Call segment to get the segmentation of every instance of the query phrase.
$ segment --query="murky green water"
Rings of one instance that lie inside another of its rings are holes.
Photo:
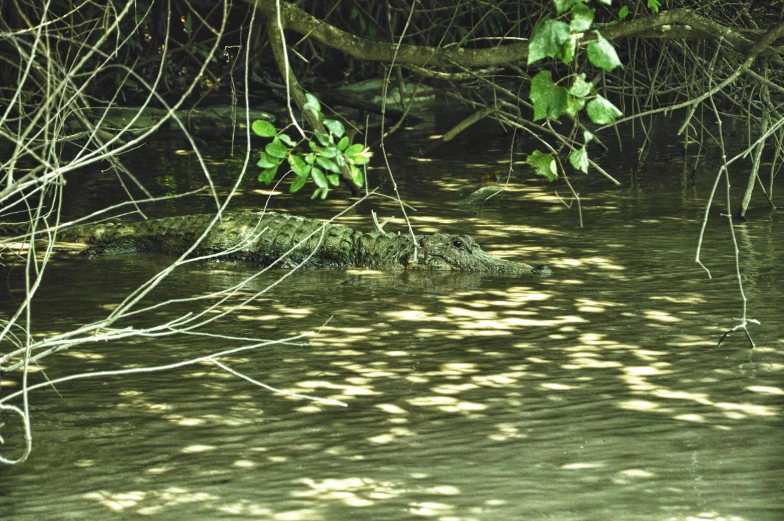
[[[576,211],[560,206],[551,187],[532,179],[477,211],[455,202],[475,189],[490,157],[452,147],[439,160],[423,163],[397,158],[402,188],[421,191],[409,200],[420,209],[411,216],[419,230],[470,233],[488,252],[554,267],[552,279],[507,279],[464,274],[413,274],[301,271],[202,331],[221,336],[175,336],[82,346],[43,361],[49,378],[82,372],[167,364],[243,345],[236,337],[279,340],[311,331],[314,335],[294,342],[263,346],[220,360],[230,368],[273,387],[347,403],[341,407],[273,394],[207,362],[167,372],[78,380],[32,394],[34,453],[23,466],[0,468],[0,520],[131,519],[400,520],[720,520],[776,521],[784,518],[784,453],[781,442],[784,389],[784,329],[781,325],[781,217],[765,214],[735,227],[742,253],[744,280],[757,348],[752,350],[741,332],[716,345],[741,310],[726,220],[717,215],[710,221],[704,255],[712,280],[693,261],[706,189],[683,182],[666,157],[631,184],[619,165],[614,171],[627,185],[619,190],[594,181],[581,186],[585,227],[580,230]],[[39,331],[60,332],[103,316],[131,290],[165,266],[166,258],[141,255],[109,259],[64,258],[51,267],[33,321]],[[203,262],[175,272],[148,301],[214,292],[236,284],[254,273],[251,265]],[[202,305],[178,304],[127,321],[137,327],[172,319]],[[393,204],[376,199],[343,222],[370,228],[369,208],[400,217]],[[251,281],[223,308],[263,290],[283,273],[277,270]],[[15,420],[7,419],[5,452],[13,456],[21,445]],[[323,216],[342,203],[339,198],[298,211]],[[12,275],[5,296],[19,299],[20,283]],[[255,205],[263,196],[248,190],[241,201]]]

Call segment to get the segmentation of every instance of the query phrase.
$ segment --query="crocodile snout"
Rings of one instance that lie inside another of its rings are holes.
[[[548,277],[553,275],[553,271],[548,265],[543,264],[538,266],[534,267],[531,273],[538,276],[544,277]]]

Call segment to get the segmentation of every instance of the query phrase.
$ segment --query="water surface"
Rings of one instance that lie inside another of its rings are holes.
[[[761,212],[749,222],[735,224],[750,317],[762,322],[751,329],[757,348],[753,350],[741,331],[716,344],[742,313],[728,224],[717,209],[710,219],[703,256],[713,279],[693,261],[710,178],[690,181],[665,153],[637,178],[628,177],[625,163],[602,163],[625,183],[620,189],[592,179],[576,179],[583,201],[583,229],[575,211],[560,204],[552,186],[530,177],[479,209],[456,203],[481,185],[481,173],[504,159],[502,148],[462,149],[459,143],[431,162],[412,161],[404,144],[395,163],[401,187],[411,193],[412,221],[419,232],[470,233],[487,251],[508,258],[549,264],[557,274],[551,279],[512,279],[471,274],[302,271],[267,290],[284,272],[273,270],[251,281],[217,310],[256,297],[201,330],[212,335],[144,338],[81,346],[42,361],[49,379],[79,372],[163,365],[243,345],[238,337],[281,340],[312,331],[307,338],[263,346],[220,360],[231,369],[276,388],[346,403],[343,407],[274,394],[207,362],[166,372],[77,380],[31,394],[35,451],[24,465],[0,468],[0,518],[12,520],[125,518],[312,520],[365,519],[513,520],[720,520],[776,521],[784,518],[784,459],[781,448],[784,342],[782,309],[780,215]],[[34,309],[35,330],[55,334],[104,316],[132,290],[167,265],[168,259],[157,255],[88,259],[62,255],[51,267]],[[228,262],[191,264],[175,271],[144,303],[221,291],[255,274],[253,265]],[[369,208],[397,218],[386,230],[406,232],[394,203],[374,199],[342,221],[370,230]],[[123,325],[148,326],[203,308],[203,303],[180,303],[129,318]],[[347,200],[340,194],[313,207],[278,196],[272,206],[324,217]],[[2,306],[5,314],[22,294],[19,278],[11,274]],[[5,450],[12,454],[21,447],[18,426],[7,417]],[[239,203],[256,207],[264,195],[250,184]],[[14,391],[18,382],[9,377],[2,393]]]

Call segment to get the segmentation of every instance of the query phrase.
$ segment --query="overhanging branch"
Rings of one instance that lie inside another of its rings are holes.
[[[286,28],[311,37],[323,44],[343,52],[360,60],[390,62],[394,60],[396,64],[435,68],[447,68],[455,64],[468,68],[487,67],[524,62],[528,55],[528,41],[518,41],[482,49],[444,48],[410,45],[401,45],[396,54],[396,45],[367,40],[351,34],[310,15],[293,4],[280,1],[281,17]],[[608,40],[633,37],[640,38],[675,39],[691,38],[712,39],[722,39],[741,52],[747,52],[756,42],[734,29],[715,22],[688,9],[672,9],[658,14],[639,18],[612,26],[598,24],[594,27]],[[276,0],[243,0],[259,9],[267,17],[276,16]],[[592,39],[591,35],[586,35],[585,42]],[[770,53],[771,49],[766,49],[765,54]],[[781,51],[772,49],[775,54]]]
[[[397,53],[394,45],[366,40],[339,29],[312,16],[290,3],[280,2],[281,16],[287,29],[293,30],[301,34],[305,34],[328,46],[346,53],[360,60],[390,62],[394,59],[396,64],[417,65],[421,67],[447,67],[454,61],[466,67],[482,67],[524,61],[528,54],[528,41],[520,42],[483,49],[443,48],[409,45],[401,45]],[[243,0],[259,9],[268,18],[276,15],[276,0]]]

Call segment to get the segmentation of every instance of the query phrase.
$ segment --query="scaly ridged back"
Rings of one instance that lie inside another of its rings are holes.
[[[241,212],[224,214],[193,253],[200,255],[232,250],[231,256],[256,261],[266,265],[272,263],[302,241],[302,245],[284,259],[280,267],[288,267],[302,263],[315,249],[307,264],[314,266],[344,268],[354,266],[377,267],[399,266],[402,258],[414,248],[410,237],[389,236],[379,233],[362,233],[343,227],[301,217],[271,212]],[[192,215],[126,223],[76,226],[62,231],[58,236],[58,240],[83,242],[101,247],[108,253],[143,251],[181,255],[196,241],[213,219],[214,215]]]

